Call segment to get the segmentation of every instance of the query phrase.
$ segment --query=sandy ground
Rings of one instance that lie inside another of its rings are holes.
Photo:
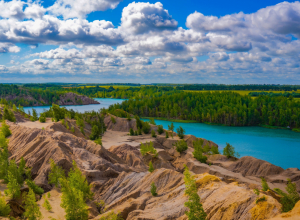
[[[55,122],[52,122],[51,118],[47,118],[45,123],[40,123],[39,121],[33,122],[30,121],[26,122],[22,122],[18,123],[18,125],[25,126],[31,128],[40,128],[38,129],[46,128],[48,126],[53,124]]]
[[[112,146],[117,146],[123,144],[129,144],[134,147],[136,147],[143,143],[155,140],[155,139],[150,136],[152,135],[134,136],[129,136],[128,133],[130,132],[125,132],[113,131],[107,130],[109,131],[106,131],[102,138],[102,143],[104,148],[108,149]]]
[[[45,201],[43,196],[42,199],[37,202],[40,208],[41,214],[42,212],[43,219],[52,219],[61,220],[65,219],[65,214],[66,214],[63,208],[60,206],[61,202],[61,193],[55,189],[54,189],[50,191],[51,198],[47,198],[49,202],[52,207],[52,211],[47,211],[43,206],[44,201]],[[47,196],[47,192],[45,195]]]

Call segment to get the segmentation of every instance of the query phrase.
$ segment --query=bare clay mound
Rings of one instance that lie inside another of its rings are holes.
[[[173,144],[178,141],[178,137],[166,139],[163,135],[159,135],[155,138],[145,135],[131,137],[127,136],[126,143],[112,146],[108,140],[105,147],[96,144],[77,132],[76,122],[68,120],[69,126],[75,126],[75,133],[70,132],[61,122],[49,124],[44,131],[38,127],[33,127],[7,122],[13,134],[9,138],[9,151],[11,155],[18,163],[23,156],[27,166],[32,168],[32,174],[34,181],[52,195],[50,201],[52,207],[56,207],[51,214],[41,208],[44,219],[52,218],[64,219],[64,211],[59,207],[60,199],[60,193],[55,191],[52,186],[48,184],[48,174],[50,170],[49,162],[51,158],[68,173],[74,159],[92,187],[95,200],[88,203],[90,212],[89,218],[97,220],[112,210],[119,212],[123,219],[130,220],[138,220],[142,219],[153,220],[173,219],[186,220],[184,201],[187,202],[187,197],[184,193],[185,188],[182,171],[185,163],[195,175],[199,195],[208,219],[217,220],[222,219],[239,220],[237,219],[253,220],[270,219],[280,214],[281,206],[270,194],[261,192],[267,200],[256,204],[256,196],[253,191],[253,187],[260,188],[260,176],[266,177],[271,189],[275,187],[284,189],[287,177],[296,180],[300,180],[300,172],[297,168],[284,170],[266,162],[252,157],[244,157],[240,159],[230,158],[220,155],[209,156],[210,165],[201,163],[193,157],[192,141],[198,139],[190,135],[184,136],[189,146],[187,151],[179,153],[175,150]],[[111,122],[111,116],[107,116],[105,120],[108,128],[109,139],[124,139],[124,134],[135,126],[135,121],[116,117],[116,124]],[[151,140],[158,153],[157,159],[150,155],[142,156],[139,149],[139,141],[143,142]],[[95,207],[94,202],[100,202],[102,199],[105,203],[107,212],[101,214]],[[157,187],[157,197],[152,196],[150,192],[150,186],[153,181]],[[151,160],[155,169],[153,173],[148,172],[148,165]],[[210,146],[218,146],[209,140],[203,141]],[[42,204],[44,199],[40,199],[37,204]],[[86,126],[87,134],[91,129]],[[154,125],[152,129],[158,129]]]

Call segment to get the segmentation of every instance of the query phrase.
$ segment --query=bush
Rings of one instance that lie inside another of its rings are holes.
[[[131,117],[130,114],[127,114],[127,120],[130,121],[131,121]]]
[[[84,128],[82,127],[80,127],[80,130],[83,135],[85,135]]]
[[[36,202],[36,198],[34,193],[32,189],[30,187],[29,192],[25,197],[25,202],[24,200],[25,205],[25,207],[24,205],[25,210],[24,214],[23,214],[25,218],[31,220],[35,220],[42,219],[42,215],[39,208],[38,204]]]
[[[180,126],[181,127],[177,128],[177,134],[181,140],[182,139],[184,138],[185,130]]]
[[[143,129],[144,134],[149,134],[150,130],[151,130],[151,127],[149,123],[147,122],[143,122],[142,131]]]
[[[187,215],[187,216],[189,220],[205,220],[207,215],[206,214],[200,202],[200,198],[198,194],[197,193],[197,188],[195,179],[192,177],[186,165],[185,167],[184,176],[184,180],[186,188],[185,193],[188,197],[188,201],[183,204],[190,209],[184,213]]]
[[[157,136],[154,130],[151,131],[151,136],[155,138],[156,136],[157,138]]]
[[[149,121],[150,124],[155,125],[156,125],[155,120],[152,118],[150,118]]]
[[[135,131],[134,134],[136,136],[138,136],[138,131]]]
[[[228,158],[233,157],[239,157],[239,154],[236,152],[235,151],[234,147],[228,143],[226,143],[226,146],[223,150],[223,155],[227,156]]]
[[[44,192],[44,190],[40,187],[35,184],[32,180],[27,179],[25,182],[26,182],[27,186],[33,190],[35,194],[42,195]]]
[[[176,146],[176,150],[180,153],[181,153],[186,150],[188,149],[187,143],[183,140],[179,140],[181,141],[178,141],[173,145]]]
[[[167,131],[166,134],[166,138],[169,138],[169,135]]]
[[[155,169],[154,168],[151,160],[149,163],[149,167],[148,171],[152,173]]]
[[[114,125],[116,123],[116,119],[112,116],[111,115],[111,120]]]
[[[264,191],[268,191],[270,189],[266,181],[263,177],[261,177],[262,189]]]
[[[142,132],[141,128],[138,128],[138,135],[142,135]]]
[[[114,213],[114,211],[110,211],[108,214],[103,217],[102,217],[98,220],[123,220],[123,218],[119,217],[118,214]]]
[[[3,217],[8,217],[9,213],[10,215],[11,210],[9,205],[7,204],[4,195],[3,197],[0,191],[0,216]]]
[[[21,190],[21,188],[15,176],[9,171],[8,172],[8,177],[7,177],[8,179],[7,190],[5,190],[5,195],[11,198],[12,199],[16,199],[20,197],[21,193],[20,188]]]
[[[41,116],[39,118],[39,122],[41,123],[45,123],[46,122],[46,118],[42,113]]]
[[[142,129],[143,125],[143,123],[138,116],[135,116],[136,122],[136,126],[138,129]]]
[[[75,133],[75,128],[73,126],[71,129],[72,134],[73,133]]]
[[[153,182],[152,181],[150,191],[152,195],[153,196],[157,196],[155,183]]]
[[[11,132],[8,125],[7,125],[5,121],[2,122],[1,131],[2,133],[5,137],[6,138],[10,136],[11,134]]]
[[[103,146],[102,145],[102,140],[103,139],[99,138],[94,141],[96,144]]]
[[[264,196],[261,197],[256,199],[256,204],[258,204],[260,202],[266,201],[266,197]]]
[[[207,159],[207,157],[203,155],[203,148],[202,150],[203,140],[201,139],[197,139],[199,140],[193,141],[194,152],[193,153],[194,158],[195,158],[202,163],[206,163]]]
[[[134,136],[134,132],[132,128],[130,128],[130,136]]]
[[[205,153],[209,153],[211,149],[210,148],[209,144],[206,144],[203,148],[203,152]]]
[[[16,121],[13,111],[10,111],[6,105],[3,110],[3,113],[2,120],[8,120],[12,122],[15,122]]]
[[[100,131],[97,125],[94,125],[92,128],[91,134],[90,135],[90,139],[93,140],[97,139],[100,135]]]
[[[155,158],[156,156],[157,158],[158,154],[156,150],[153,146],[153,142],[150,141],[149,144],[147,141],[144,145],[142,142],[141,147],[141,154],[144,156],[148,153],[152,154]]]
[[[158,126],[158,133],[161,134],[164,132],[163,127],[162,125],[158,125],[157,128]]]
[[[37,121],[38,120],[38,116],[36,110],[34,109],[32,109],[32,119],[33,121]]]
[[[274,189],[278,194],[282,196],[281,200],[280,198],[280,202],[282,205],[282,212],[287,212],[293,209],[296,204],[300,199],[298,192],[297,193],[296,183],[292,183],[291,180],[291,179],[286,180],[288,181],[286,189],[287,193],[286,193],[281,190],[277,188]]]
[[[171,131],[171,135],[173,139],[174,125],[172,122],[171,125],[168,125],[168,130]]]

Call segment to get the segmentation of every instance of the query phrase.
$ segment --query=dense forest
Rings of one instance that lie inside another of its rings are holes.
[[[300,102],[295,101],[292,97],[288,98],[281,96],[277,97],[267,96],[260,96],[254,99],[246,95],[245,96],[232,92],[218,92],[184,93],[173,92],[170,94],[164,94],[155,97],[131,99],[110,107],[109,110],[113,111],[117,109],[121,109],[133,114],[146,117],[162,117],[170,119],[195,120],[199,122],[204,122],[220,124],[231,126],[242,126],[265,125],[296,128],[300,128]]]
[[[178,86],[178,89],[183,90],[252,90],[271,91],[297,91],[298,86],[286,85],[254,85],[256,84],[250,85],[235,85],[215,84],[190,84],[192,85],[188,85]]]
[[[300,93],[294,92],[286,92],[282,93],[280,92],[276,93],[270,92],[251,92],[247,95],[255,97],[262,95],[267,96],[280,96],[289,97],[291,96],[295,98],[300,98]]]

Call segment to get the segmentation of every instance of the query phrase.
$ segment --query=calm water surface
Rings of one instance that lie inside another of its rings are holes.
[[[120,103],[126,99],[119,99],[101,98],[95,98],[96,101],[100,102],[100,104],[82,105],[63,106],[60,107],[64,107],[67,109],[72,109],[81,113],[83,113],[86,111],[93,111],[91,110],[97,111],[102,108],[107,108],[111,105],[118,103]],[[38,106],[36,107],[24,107],[25,112],[31,111],[32,113],[32,108],[34,108],[37,112],[39,114],[50,108],[50,106]]]
[[[236,127],[216,126],[199,123],[182,123],[174,122],[175,129],[181,126],[186,130],[186,134],[190,134],[210,140],[218,144],[221,151],[222,151],[227,142],[233,145],[238,153],[239,152],[241,156],[252,156],[269,162],[282,167],[285,168],[295,167],[300,168],[300,133],[293,132],[289,130],[281,130],[269,129],[258,127]],[[107,108],[113,104],[122,102],[124,99],[95,98],[102,104],[98,105],[92,105],[64,106],[68,109],[73,109],[79,112],[91,111],[93,110],[97,111],[102,108]],[[155,120],[157,125],[161,124],[166,130],[171,123],[170,121]],[[38,107],[34,107],[38,113],[42,113],[46,108],[46,110],[50,108],[50,106],[42,106]],[[25,111],[32,110],[32,107],[24,107]]]
[[[280,130],[257,127],[237,127],[217,126],[198,123],[181,123],[173,122],[175,129],[181,126],[186,130],[186,134],[190,134],[210,140],[219,145],[219,149],[222,151],[227,142],[233,145],[240,156],[252,156],[256,158],[264,160],[281,167],[284,169],[294,167],[300,168],[300,133],[289,131],[291,130]],[[162,125],[166,130],[171,123],[172,122],[159,120],[155,120],[157,125]]]

